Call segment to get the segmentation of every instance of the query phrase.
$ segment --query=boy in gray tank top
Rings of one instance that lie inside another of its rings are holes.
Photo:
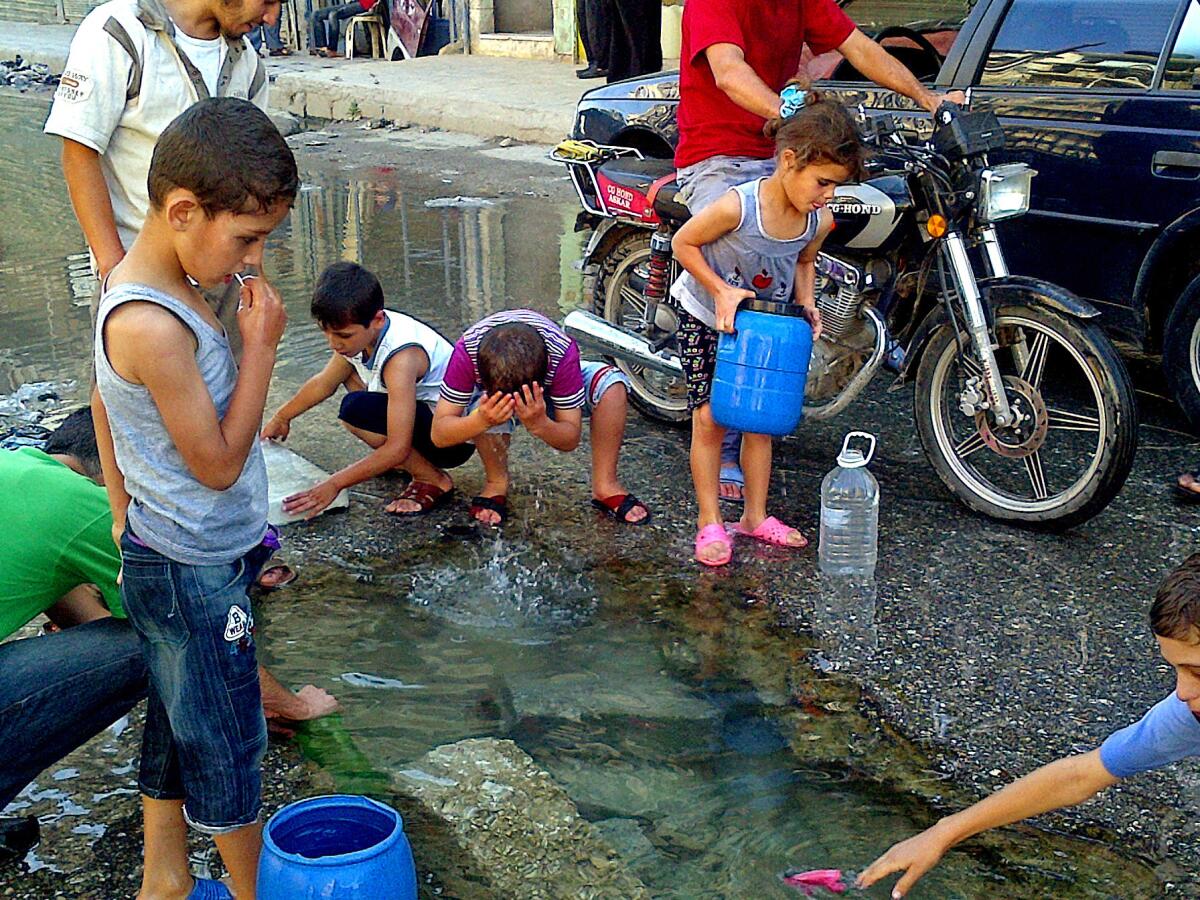
[[[139,638],[151,677],[139,775],[146,832],[142,895],[229,896],[218,882],[194,881],[188,869],[185,822],[214,837],[237,897],[253,897],[260,848],[261,758],[266,743],[248,590],[266,557],[267,484],[257,433],[286,317],[279,294],[261,277],[243,285],[238,323],[244,346],[241,369],[234,363],[227,335],[201,294],[251,265],[261,267],[265,239],[287,214],[299,183],[291,151],[265,114],[247,101],[216,97],[196,104],[168,125],[156,144],[148,178],[151,209],[139,237],[108,279],[97,317],[95,356],[98,390],[93,400],[97,437],[123,565],[122,601]]]

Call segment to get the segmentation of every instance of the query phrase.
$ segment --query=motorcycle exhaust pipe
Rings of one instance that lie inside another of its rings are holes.
[[[659,372],[670,376],[683,377],[682,365],[677,356],[669,356],[654,352],[649,341],[641,335],[612,323],[592,313],[582,310],[574,310],[565,317],[563,326],[567,334],[584,346],[599,352],[604,355]]]

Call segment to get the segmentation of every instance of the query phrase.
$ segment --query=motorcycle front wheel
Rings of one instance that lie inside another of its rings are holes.
[[[1131,378],[1112,344],[1097,326],[1040,306],[1017,306],[1000,309],[995,315],[996,357],[1018,422],[999,428],[988,410],[969,414],[961,408],[969,380],[982,377],[982,369],[972,355],[960,353],[953,328],[946,324],[931,338],[918,366],[914,404],[918,430],[926,455],[947,487],[969,508],[999,520],[1047,530],[1061,530],[1082,523],[1101,511],[1118,493],[1131,469],[1137,442],[1137,414]]]
[[[606,320],[639,333],[645,330],[646,304],[643,293],[647,277],[650,254],[648,233],[639,231],[622,238],[599,263],[593,287],[593,311]],[[691,420],[687,405],[686,385],[682,376],[674,377],[619,359],[610,359],[631,381],[630,400],[637,409],[648,417],[668,424],[679,425]],[[678,275],[678,263],[671,262],[671,281]],[[651,339],[662,337],[667,333],[655,329]]]

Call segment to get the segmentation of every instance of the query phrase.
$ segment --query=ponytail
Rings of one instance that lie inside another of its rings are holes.
[[[861,176],[865,152],[852,119],[838,103],[813,87],[807,77],[798,77],[790,80],[783,89],[783,110],[789,114],[767,120],[763,129],[764,135],[776,143],[776,157],[786,149],[792,150],[800,167],[822,160],[846,167],[854,180]]]

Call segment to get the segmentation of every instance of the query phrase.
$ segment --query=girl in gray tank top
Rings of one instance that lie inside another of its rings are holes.
[[[801,532],[766,514],[772,447],[770,435],[743,434],[741,459],[745,480],[742,520],[726,529],[719,506],[720,447],[726,431],[713,418],[709,401],[719,331],[730,332],[738,304],[749,298],[799,304],[817,339],[821,324],[815,298],[815,261],[819,247],[832,225],[832,216],[825,208],[838,185],[860,174],[862,150],[852,119],[836,103],[819,99],[810,90],[806,104],[791,101],[792,115],[768,122],[767,135],[776,139],[776,165],[772,175],[736,186],[701,211],[681,228],[673,240],[674,254],[685,271],[672,286],[671,295],[679,310],[679,341],[692,419],[691,465],[699,512],[694,559],[706,566],[721,566],[732,560],[733,533],[778,546],[797,550],[808,544]]]
[[[225,416],[239,375],[227,338],[182,301],[145,285],[124,283],[103,294],[97,316],[95,350],[96,381],[109,419],[115,456],[131,499],[127,515],[128,526],[141,542],[173,560],[190,565],[215,565],[235,562],[262,541],[267,527],[267,477],[261,449],[255,441],[237,482],[222,492],[205,486],[191,472],[167,430],[148,388],[125,380],[113,368],[106,353],[103,337],[106,319],[118,306],[131,301],[154,303],[168,310],[193,332],[197,343],[196,362],[220,419]]]

